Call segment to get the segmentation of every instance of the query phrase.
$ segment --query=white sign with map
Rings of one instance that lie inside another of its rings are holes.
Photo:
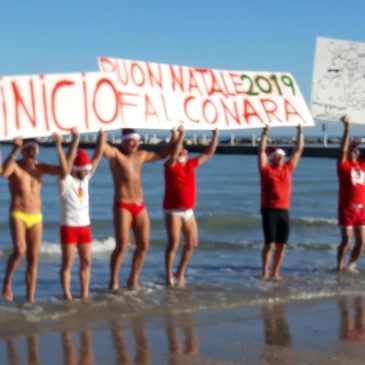
[[[356,42],[325,38],[317,38],[312,85],[312,100],[311,105],[313,117],[320,120],[331,121],[338,121],[341,116],[348,114],[351,116],[353,123],[365,124],[365,43]]]

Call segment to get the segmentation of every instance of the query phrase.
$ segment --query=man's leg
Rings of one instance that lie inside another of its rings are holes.
[[[86,300],[89,296],[89,292],[90,276],[92,257],[91,252],[91,244],[82,244],[77,246],[80,260],[80,270],[79,277],[80,275],[81,293],[81,298]]]
[[[357,261],[359,258],[361,256],[365,240],[365,227],[356,227],[354,228],[355,232],[355,244],[353,249],[352,250],[348,266],[350,270],[352,269],[356,269],[356,265]]]
[[[136,244],[136,248],[133,257],[132,265],[132,269],[128,280],[127,285],[129,289],[134,289],[138,287],[139,274],[143,266],[147,250],[149,248],[150,230],[150,223],[148,215],[147,209],[145,208],[134,218],[132,224],[132,228],[134,233]]]
[[[271,277],[275,279],[280,279],[280,272],[281,266],[285,253],[289,236],[290,227],[289,214],[289,210],[284,210],[282,211],[276,212],[276,221],[275,244],[275,250],[273,259],[273,263],[271,273]]]
[[[61,265],[60,274],[61,283],[63,290],[65,300],[72,300],[71,285],[71,270],[74,258],[75,250],[75,244],[61,244],[62,254],[62,261]]]
[[[272,258],[272,254],[275,244],[275,239],[277,228],[277,220],[276,213],[269,209],[261,209],[262,219],[262,224],[264,235],[264,240],[265,242],[261,253],[262,259],[262,279],[266,280],[270,278],[269,270]]]
[[[279,279],[280,277],[280,270],[283,259],[285,254],[287,244],[282,244],[278,243],[276,244],[275,245],[275,251],[273,260],[273,264],[272,268],[271,277],[275,279]]]
[[[12,238],[13,246],[13,250],[10,256],[9,256],[6,268],[5,276],[3,284],[3,288],[2,292],[3,296],[6,301],[13,301],[12,285],[12,281],[13,275],[26,251],[26,229],[24,223],[18,219],[10,218],[10,226]]]
[[[119,272],[120,268],[123,258],[124,254],[127,249],[129,241],[129,231],[132,221],[132,216],[130,212],[124,209],[114,209],[114,226],[115,234],[116,246],[112,253],[110,261],[111,277],[110,276],[109,290],[116,291],[119,287]]]
[[[165,258],[166,280],[166,284],[169,286],[174,286],[174,281],[173,266],[176,255],[176,252],[179,245],[180,239],[180,234],[182,226],[182,219],[178,216],[168,212],[165,216],[165,225],[167,233],[168,238],[168,242],[165,251]]]
[[[176,275],[178,282],[181,286],[185,284],[185,274],[186,268],[193,254],[193,250],[197,247],[198,243],[198,229],[196,219],[193,215],[188,221],[183,223],[182,230],[184,235],[185,241],[185,245],[182,254],[181,259]]]
[[[37,278],[38,268],[38,258],[41,245],[42,237],[42,221],[29,228],[26,232],[26,242],[27,246],[26,251],[26,258],[27,262],[26,273],[27,295],[27,301],[31,303],[35,303],[35,295]]]
[[[341,227],[341,242],[338,248],[337,257],[337,271],[343,271],[344,267],[344,265],[345,255],[348,248],[351,243],[352,237],[352,227]]]
[[[269,243],[271,244],[264,244],[264,246],[262,250],[262,278],[265,279],[265,280],[270,278],[269,271],[270,262],[271,262],[273,248],[275,244],[273,243]]]

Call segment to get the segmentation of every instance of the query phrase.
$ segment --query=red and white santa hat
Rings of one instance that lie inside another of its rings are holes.
[[[90,171],[92,170],[92,166],[91,161],[87,153],[84,149],[78,149],[78,152],[73,165],[72,170],[75,171]]]
[[[124,141],[132,139],[135,139],[139,141],[141,138],[139,134],[134,130],[136,129],[122,129],[122,135],[121,140]]]
[[[359,148],[359,147],[361,143],[360,141],[352,141],[349,146],[349,149],[352,150],[357,150],[358,152]]]
[[[271,147],[268,151],[268,158],[270,162],[274,157],[279,156],[286,156],[286,152],[281,148],[279,147]]]
[[[34,139],[25,139],[21,148],[21,150],[22,152],[28,148],[34,148],[35,150],[35,154],[38,155],[39,151],[39,146],[36,140]]]

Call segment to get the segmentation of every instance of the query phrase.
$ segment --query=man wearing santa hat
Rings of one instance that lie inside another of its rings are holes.
[[[338,248],[337,263],[337,271],[343,271],[346,252],[348,248],[351,244],[353,232],[355,233],[355,244],[351,252],[349,263],[347,268],[351,271],[356,271],[356,264],[362,252],[365,240],[365,159],[360,157],[358,146],[359,144],[354,142],[350,144],[350,135],[351,118],[347,115],[341,118],[344,125],[344,132],[341,144],[341,150],[337,166],[337,171],[339,183],[339,193],[338,222],[341,229],[341,242]]]
[[[41,186],[42,188],[42,179],[45,174],[56,175],[62,175],[62,159],[64,156],[62,150],[62,138],[58,135],[54,133],[54,139],[60,164],[60,167],[38,162],[36,159],[39,149],[38,143],[33,139],[23,140],[20,138],[16,138],[12,149],[6,160],[4,161],[2,175],[8,179],[11,197],[10,210],[10,227],[13,243],[13,250],[8,259],[2,292],[3,296],[6,301],[13,301],[12,281],[14,273],[20,263],[23,256],[26,255],[26,284],[27,292],[26,297],[28,302],[34,303],[35,296],[38,266],[38,259],[42,237]],[[22,158],[17,160],[19,153],[22,153]]]
[[[78,132],[75,129],[72,134],[72,140],[69,151],[67,155],[67,169],[59,181],[59,188],[61,200],[61,221],[60,234],[62,250],[62,261],[60,273],[61,281],[65,299],[72,300],[71,285],[71,270],[76,247],[77,249],[80,261],[80,287],[82,299],[87,299],[89,295],[89,289],[91,262],[91,248],[92,236],[90,224],[89,209],[89,182],[101,159],[106,138],[106,134],[102,132],[99,133],[98,139],[93,157],[91,161],[85,149],[77,149],[80,137]]]
[[[185,286],[185,272],[194,250],[198,244],[198,227],[194,212],[197,191],[196,184],[196,169],[210,159],[214,154],[216,150],[218,142],[218,129],[214,130],[211,141],[204,152],[198,156],[193,158],[189,158],[188,152],[183,146],[183,142],[185,134],[182,124],[178,129],[178,134],[172,146],[170,156],[164,165],[165,187],[164,200],[163,205],[168,241],[165,253],[166,284],[171,287],[175,285],[181,286]],[[181,259],[175,274],[173,272],[173,266],[180,240],[181,232],[185,240],[185,245],[182,252]]]
[[[140,135],[133,129],[123,129],[121,146],[118,148],[106,144],[104,150],[104,155],[109,161],[114,183],[114,223],[116,246],[112,253],[110,262],[111,274],[109,285],[109,290],[116,291],[119,287],[119,272],[123,257],[127,249],[129,241],[129,231],[131,227],[135,237],[136,248],[133,256],[132,267],[127,283],[128,288],[133,289],[138,287],[139,275],[145,260],[146,252],[150,243],[150,223],[148,213],[144,201],[142,185],[142,167],[144,163],[154,162],[162,159],[168,156],[170,150],[171,142],[159,152],[145,151],[139,151],[140,141]]]
[[[281,266],[284,256],[289,234],[289,212],[291,193],[291,187],[292,173],[299,161],[304,147],[304,139],[302,126],[297,126],[297,133],[296,144],[290,158],[285,162],[286,152],[280,148],[271,148],[267,154],[266,150],[269,128],[267,125],[263,130],[258,151],[258,164],[261,181],[261,210],[265,243],[262,252],[262,263],[263,261],[262,275],[263,279],[279,279]],[[271,274],[269,268],[272,260],[273,259]]]

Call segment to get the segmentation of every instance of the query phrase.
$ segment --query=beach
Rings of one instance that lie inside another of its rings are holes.
[[[199,226],[199,245],[188,268],[186,288],[167,289],[164,282],[164,252],[166,237],[162,209],[163,183],[163,162],[148,164],[143,168],[143,184],[146,202],[151,220],[151,244],[141,276],[140,289],[129,292],[124,286],[130,270],[134,244],[132,239],[120,273],[121,288],[116,295],[107,291],[110,254],[115,244],[112,221],[113,187],[108,164],[104,159],[90,184],[91,217],[93,232],[93,256],[90,300],[84,303],[79,300],[78,263],[76,258],[73,271],[72,286],[76,299],[69,304],[63,300],[59,277],[61,253],[59,241],[59,201],[57,179],[45,176],[42,193],[44,222],[44,231],[40,257],[36,305],[25,305],[24,262],[14,276],[14,303],[10,304],[0,301],[0,364],[206,364],[362,364],[365,356],[362,344],[364,340],[363,291],[365,280],[364,259],[359,260],[359,273],[335,273],[336,251],[340,236],[337,221],[337,191],[336,160],[323,158],[303,158],[294,173],[289,245],[282,269],[282,281],[261,281],[261,264],[262,232],[260,210],[259,177],[255,155],[217,155],[198,170],[198,200],[195,212]],[[0,179],[0,275],[1,281],[11,246],[8,222],[9,195],[6,180]],[[57,162],[54,148],[43,148],[39,156],[40,161]],[[10,148],[5,146],[2,154],[6,156]]]
[[[174,311],[161,313],[127,316],[117,310],[100,311],[97,315],[89,313],[88,303],[81,303],[68,305],[74,309],[74,313],[66,318],[26,322],[0,331],[0,364],[7,364],[174,364],[272,364],[329,364],[334,365],[347,364],[352,365],[364,363],[365,316],[362,297],[351,297],[345,296],[340,298],[282,303],[274,303],[258,306],[211,311]],[[25,311],[36,311],[35,307]]]

